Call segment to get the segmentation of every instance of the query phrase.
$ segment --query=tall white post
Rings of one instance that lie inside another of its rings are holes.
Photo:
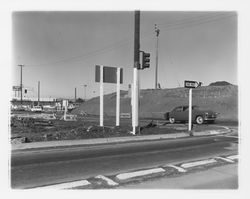
[[[64,111],[64,120],[66,120],[67,111],[68,101],[69,100],[65,100],[63,101]]]
[[[191,131],[192,129],[192,88],[190,88],[189,91],[189,120],[188,131]]]
[[[132,122],[133,128],[133,133],[135,136],[136,132],[136,128],[138,125],[138,69],[136,68],[134,68],[133,77],[133,105],[132,107],[133,111],[132,109],[133,118],[132,116],[133,120]]]
[[[100,126],[103,127],[103,105],[104,107],[103,103],[104,105],[103,100],[103,65],[100,65]]]
[[[117,86],[116,101],[116,126],[119,126],[120,124],[120,68],[117,68]]]
[[[133,109],[134,105],[134,86],[132,82],[131,87],[131,106],[132,110],[131,108],[132,123],[132,128],[134,125],[134,107]]]

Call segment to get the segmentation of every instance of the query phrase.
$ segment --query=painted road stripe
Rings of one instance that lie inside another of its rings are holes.
[[[214,159],[209,159],[207,160],[197,161],[195,162],[185,163],[181,165],[181,167],[186,168],[194,167],[197,166],[209,164],[218,162]]]
[[[136,177],[141,177],[141,176],[157,173],[164,172],[166,171],[162,168],[156,168],[152,169],[144,170],[139,171],[126,173],[119,174],[115,177],[118,178],[120,180],[125,180]]]
[[[99,175],[94,178],[101,179],[107,182],[107,184],[111,186],[115,186],[119,185],[119,184],[109,178],[106,177],[102,175]]]
[[[238,155],[231,155],[233,156],[229,156],[226,158],[233,160],[238,159]]]
[[[238,139],[238,136],[226,135],[221,135],[224,137],[234,138]]]
[[[230,159],[221,157],[215,157],[215,159],[219,159],[230,163],[234,163],[234,161]]]
[[[166,165],[162,167],[170,167],[175,169],[178,170],[178,171],[183,173],[187,171],[186,170],[180,167],[173,165]]]
[[[78,180],[80,181],[76,181],[64,183],[57,184],[46,186],[41,187],[37,187],[37,188],[41,189],[39,188],[46,189],[68,189],[77,187],[82,186],[86,186],[92,184],[89,181],[85,180]]]
[[[210,133],[210,135],[216,135],[221,133],[219,131],[211,130]]]

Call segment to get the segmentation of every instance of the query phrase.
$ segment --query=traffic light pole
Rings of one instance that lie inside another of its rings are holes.
[[[139,94],[138,90],[139,86],[138,77],[138,70],[140,62],[140,11],[135,11],[135,27],[134,32],[134,61],[133,80],[133,85],[132,112],[132,120],[133,132],[131,132],[135,135],[136,134],[136,130],[138,127],[138,109],[139,103],[138,98],[139,100],[138,94]]]

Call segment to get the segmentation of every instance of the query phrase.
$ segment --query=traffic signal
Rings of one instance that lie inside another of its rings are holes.
[[[150,67],[150,53],[148,53],[142,52],[142,65],[141,69],[148,68]]]

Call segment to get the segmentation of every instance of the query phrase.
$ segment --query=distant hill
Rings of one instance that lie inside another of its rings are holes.
[[[209,84],[209,86],[222,86],[233,85],[228,82],[224,81],[219,81]]]
[[[238,87],[234,85],[218,86],[204,86],[194,89],[193,90],[193,105],[197,105],[205,109],[211,109],[215,111],[220,113],[221,118],[233,120],[237,120],[238,116]],[[140,90],[140,117],[163,118],[163,114],[167,111],[171,110],[175,107],[181,105],[188,105],[188,96],[189,90],[185,88],[175,88],[171,89],[157,89],[159,90],[152,89]],[[80,113],[82,110],[90,114],[99,115],[99,97],[97,97],[89,100],[73,111],[73,113]],[[104,96],[104,111],[106,115],[115,116],[116,110],[116,93],[112,93]],[[121,91],[121,105],[120,107],[121,113],[126,113],[131,112],[131,98],[127,98],[127,91]]]

